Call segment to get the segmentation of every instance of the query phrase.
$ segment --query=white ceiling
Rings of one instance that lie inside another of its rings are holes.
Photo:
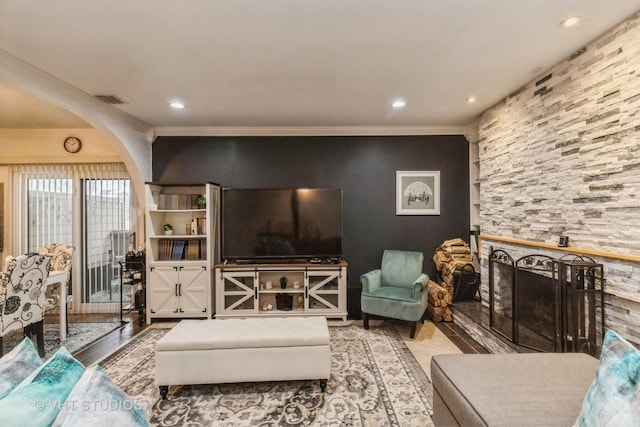
[[[98,94],[116,95],[127,103],[116,108],[156,128],[241,127],[295,127],[416,126],[451,127],[467,125],[485,110],[639,10],[640,0],[190,0],[92,0],[0,0],[0,49],[17,58],[92,96]],[[10,87],[11,83],[0,79],[0,128],[86,127],[87,123]],[[562,29],[559,22],[574,14],[583,18],[576,28]],[[179,98],[187,105],[181,112],[170,109],[167,102]],[[395,98],[406,98],[407,107],[394,111],[390,105]],[[479,99],[474,105],[464,102],[471,95]]]

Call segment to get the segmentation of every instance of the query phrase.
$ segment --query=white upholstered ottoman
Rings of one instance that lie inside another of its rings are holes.
[[[329,333],[326,317],[287,317],[283,318],[265,318],[198,320],[183,320],[158,341],[156,349],[156,379],[162,398],[166,398],[170,385],[203,384],[243,382],[318,379],[323,393],[330,374],[330,356]]]

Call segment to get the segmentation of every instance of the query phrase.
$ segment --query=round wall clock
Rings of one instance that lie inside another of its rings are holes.
[[[67,152],[72,153],[76,153],[80,151],[82,147],[82,143],[80,139],[76,137],[67,137],[64,141],[64,147]]]

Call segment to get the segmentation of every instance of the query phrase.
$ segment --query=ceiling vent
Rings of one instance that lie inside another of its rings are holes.
[[[114,95],[94,95],[94,98],[98,100],[107,104],[113,105],[117,105],[126,104],[123,100],[118,97]]]

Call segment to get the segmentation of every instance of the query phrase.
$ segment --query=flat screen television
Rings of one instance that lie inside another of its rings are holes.
[[[228,262],[261,262],[271,260],[293,261],[308,260],[315,258],[326,260],[333,258],[340,258],[342,254],[342,211],[343,201],[341,189],[224,189],[222,195],[222,259]]]

